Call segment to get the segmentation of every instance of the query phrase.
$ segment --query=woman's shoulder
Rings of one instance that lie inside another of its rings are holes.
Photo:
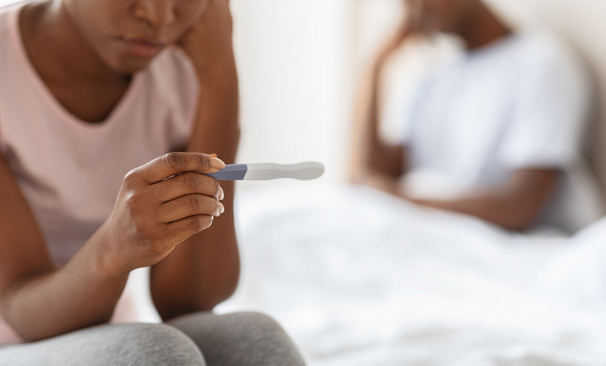
[[[22,7],[31,2],[32,1],[20,1],[16,2],[12,1],[10,4],[2,5],[0,5],[0,18],[4,19],[8,13],[15,12]]]
[[[17,17],[19,10],[27,3],[21,2],[2,6],[0,6],[0,41],[5,45],[7,38],[11,33],[11,27],[13,19]]]

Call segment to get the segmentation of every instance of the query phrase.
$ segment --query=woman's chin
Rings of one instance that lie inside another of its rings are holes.
[[[108,66],[113,70],[121,74],[133,74],[140,71],[146,69],[155,58],[150,58],[134,57],[124,57],[107,62]]]

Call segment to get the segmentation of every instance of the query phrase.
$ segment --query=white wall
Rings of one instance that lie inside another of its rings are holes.
[[[346,147],[349,140],[348,120],[350,116],[352,87],[351,64],[347,58],[349,49],[349,0],[241,0],[232,2],[236,27],[236,48],[241,80],[243,134],[239,162],[277,162],[286,163],[311,160],[321,161],[328,167],[323,181],[337,181],[346,173],[340,161],[345,160]]]

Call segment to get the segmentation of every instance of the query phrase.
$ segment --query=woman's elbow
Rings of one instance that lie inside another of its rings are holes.
[[[191,291],[188,296],[181,297],[180,299],[162,299],[155,298],[154,301],[156,308],[161,318],[166,321],[166,320],[193,313],[200,312],[206,312],[211,311],[217,306],[228,299],[234,294],[238,284],[238,277],[223,285],[205,289],[198,291]]]

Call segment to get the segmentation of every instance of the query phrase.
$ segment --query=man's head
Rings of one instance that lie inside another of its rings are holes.
[[[456,34],[460,33],[465,25],[483,5],[480,0],[406,0],[410,13],[409,20],[418,25],[423,31],[432,33],[437,32],[452,33]]]
[[[201,17],[211,0],[63,0],[62,3],[76,27],[97,55],[111,68],[119,72],[132,73],[145,68],[158,53],[168,45],[176,43]]]

